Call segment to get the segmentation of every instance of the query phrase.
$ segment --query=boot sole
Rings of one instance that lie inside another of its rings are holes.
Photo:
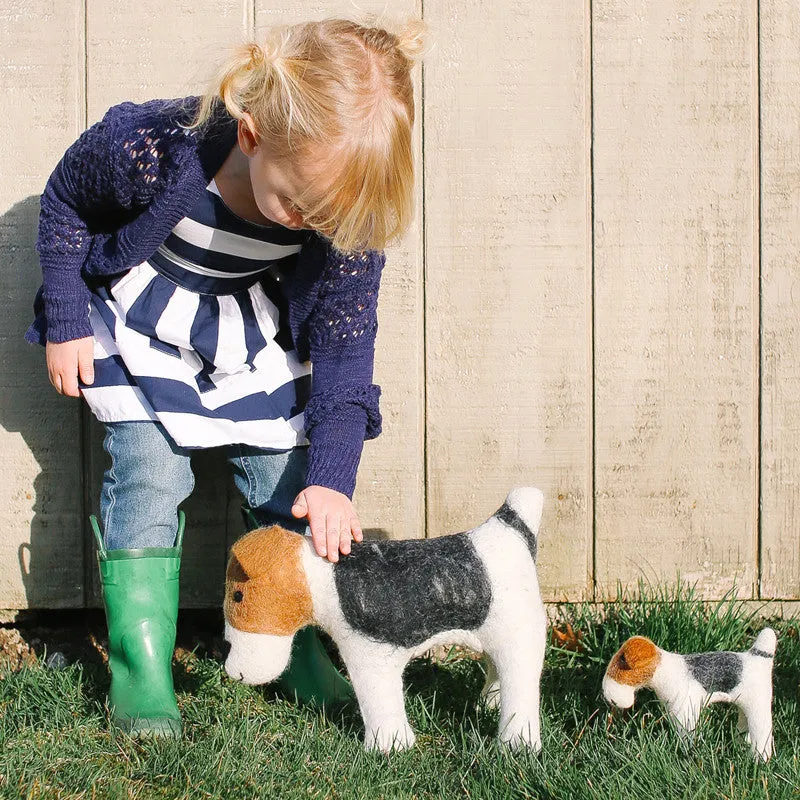
[[[114,727],[135,738],[180,738],[182,734],[182,725],[180,721],[169,718],[118,718],[112,720]]]

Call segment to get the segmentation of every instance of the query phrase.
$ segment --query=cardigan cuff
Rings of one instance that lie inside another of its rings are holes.
[[[91,299],[91,293],[82,276],[79,267],[71,263],[60,263],[49,258],[41,258],[43,285],[38,292],[34,302],[34,314],[38,319],[26,337],[28,341],[32,341],[33,328],[37,326],[48,342],[58,343],[82,338],[94,335],[89,320],[89,306]]]
[[[66,299],[49,299],[45,297],[44,303],[46,324],[45,333],[47,341],[54,343],[59,343],[92,336],[93,332],[89,317],[88,289],[79,296]]]
[[[356,475],[360,461],[367,422],[366,412],[359,408],[354,408],[345,415],[340,415],[317,423],[309,433],[310,444],[306,477],[306,486],[320,485],[342,493],[351,499],[356,486]]]

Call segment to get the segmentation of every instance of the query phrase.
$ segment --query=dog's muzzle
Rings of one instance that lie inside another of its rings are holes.
[[[606,701],[615,706],[624,709],[629,708],[633,705],[635,697],[635,691],[634,687],[621,684],[605,675],[602,685],[603,693]]]
[[[251,685],[268,683],[278,678],[289,665],[293,636],[281,636],[240,631],[225,622],[225,639],[228,646],[228,652],[225,662],[225,670],[230,677]]]

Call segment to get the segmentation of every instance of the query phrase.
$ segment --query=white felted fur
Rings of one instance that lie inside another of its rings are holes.
[[[652,678],[639,686],[634,687],[621,684],[606,675],[603,682],[603,694],[609,702],[620,707],[631,707],[636,689],[644,687],[652,688],[663,703],[681,731],[688,734],[695,730],[702,709],[710,703],[727,702],[737,705],[739,710],[739,730],[744,731],[755,756],[766,761],[773,754],[772,717],[772,681],[773,659],[747,651],[735,654],[742,659],[742,670],[739,682],[730,692],[709,692],[692,676],[686,656],[658,649],[660,660]],[[770,627],[761,630],[752,647],[765,654],[774,655],[777,641],[775,632]]]
[[[619,683],[606,675],[603,680],[602,686],[605,699],[613,705],[619,708],[626,709],[633,706],[635,699],[635,687]]]
[[[231,645],[230,653],[225,663],[226,672],[231,676],[249,685],[257,685],[270,682],[278,678],[289,665],[293,636],[283,636],[246,632],[236,629],[226,621],[224,628],[224,637]]]
[[[471,538],[489,573],[493,596],[489,615],[482,627],[476,632],[482,648],[491,665],[485,692],[490,698],[499,689],[500,720],[499,733],[500,739],[513,745],[522,744],[540,750],[539,692],[540,676],[544,658],[546,631],[546,613],[541,598],[535,565],[522,538],[494,517],[471,533]],[[535,518],[526,518],[525,511],[533,512],[530,505],[517,505],[522,498],[512,493],[507,501],[508,505],[519,513],[532,530],[538,532],[543,497],[538,493]]]
[[[459,644],[487,655],[489,662],[486,691],[490,702],[499,696],[500,714],[499,739],[512,745],[540,749],[539,686],[545,650],[546,615],[540,594],[535,564],[521,533],[494,517],[467,533],[488,574],[492,598],[486,620],[475,630],[454,629],[439,633],[416,646],[409,648],[372,640],[349,625],[343,614],[334,582],[333,565],[317,555],[307,537],[301,551],[302,565],[312,598],[314,621],[332,636],[345,663],[356,694],[365,727],[365,747],[386,752],[411,746],[416,739],[405,712],[401,675],[408,661],[438,644]],[[234,663],[246,675],[273,673],[273,667],[264,670],[244,663],[267,658],[273,666],[282,658],[267,654],[266,649],[286,637],[271,637],[231,630],[226,623],[226,639],[232,643],[231,657],[240,646],[242,650]],[[527,488],[512,490],[506,501],[537,537],[544,498],[539,489]],[[257,642],[246,644],[251,637],[260,637]]]

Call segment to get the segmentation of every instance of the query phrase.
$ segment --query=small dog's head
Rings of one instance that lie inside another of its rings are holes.
[[[620,708],[629,708],[633,705],[636,690],[648,684],[654,675],[660,661],[660,651],[652,641],[644,637],[636,636],[627,640],[609,662],[603,681],[603,693],[608,702]]]
[[[232,647],[224,665],[226,672],[232,677],[249,684],[265,683],[276,679],[288,666],[294,634],[313,619],[312,599],[302,562],[303,537],[277,526],[249,532],[234,544],[227,568],[224,604],[225,626],[225,639]]]

